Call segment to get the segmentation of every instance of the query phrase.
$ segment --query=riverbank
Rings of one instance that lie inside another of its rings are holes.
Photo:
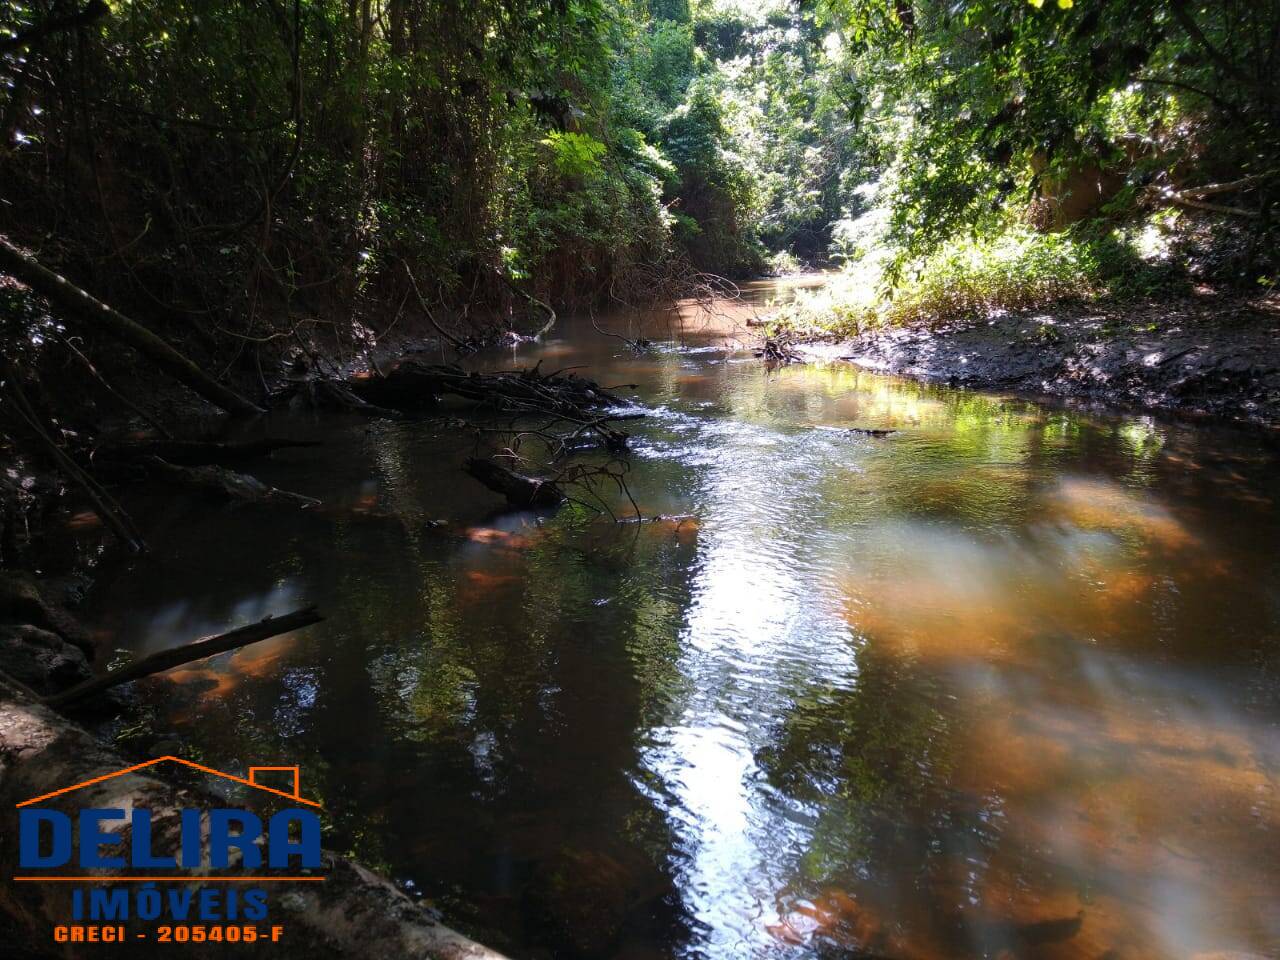
[[[304,510],[287,502],[211,503],[195,491],[112,479],[101,443],[93,459],[150,546],[148,555],[93,550],[95,584],[77,610],[103,658],[124,650],[135,662],[179,641],[318,603],[326,619],[307,629],[137,685],[138,705],[111,748],[123,764],[170,754],[231,772],[251,763],[298,765],[307,793],[326,803],[327,844],[392,880],[413,906],[513,958],[750,956],[786,960],[800,950],[898,957],[1011,953],[1038,942],[1064,956],[1147,956],[1233,950],[1265,954],[1272,862],[1257,856],[1259,830],[1272,829],[1265,733],[1274,726],[1274,456],[1254,433],[1044,409],[1018,399],[876,376],[845,363],[765,369],[746,349],[750,315],[789,295],[780,282],[755,286],[709,318],[566,315],[549,336],[469,355],[467,371],[572,369],[626,395],[650,415],[631,424],[630,492],[653,524],[615,524],[572,502],[558,511],[521,512],[461,474],[481,429],[503,425],[452,402],[398,419],[282,404],[268,418],[227,425],[226,443],[268,437],[296,442],[234,468],[321,502]],[[1087,873],[1148,890],[1177,875],[1177,912],[1078,884]],[[967,869],[975,856],[991,865],[971,903]],[[597,331],[634,336],[641,331],[655,343],[639,351]],[[440,358],[426,340],[405,347],[423,365]],[[67,770],[65,783],[90,777],[101,765]],[[576,453],[564,465],[596,462],[600,451]],[[851,429],[895,429],[883,440]]]
[[[810,341],[797,348],[806,359],[840,359],[873,371],[968,388],[1005,390],[1082,402],[1116,404],[1274,427],[1280,426],[1280,299],[1273,297],[1247,299],[1205,295],[1169,302],[1134,304],[1079,304],[1013,312],[977,321],[873,330],[841,341]]]

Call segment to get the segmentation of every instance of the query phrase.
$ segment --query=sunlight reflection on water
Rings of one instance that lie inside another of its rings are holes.
[[[837,366],[768,370],[732,345],[752,307],[739,307],[640,357],[569,320],[551,341],[484,360],[502,368],[552,355],[607,383],[634,382],[653,416],[636,422],[630,486],[644,509],[696,519],[614,528],[571,508],[550,519],[506,512],[455,472],[472,442],[433,424],[324,425],[278,420],[271,431],[327,438],[326,451],[297,451],[264,466],[263,480],[323,497],[325,509],[293,515],[196,507],[147,536],[171,561],[163,578],[121,567],[96,602],[114,643],[144,652],[313,600],[330,618],[321,626],[220,663],[193,666],[151,693],[160,719],[210,759],[301,762],[333,815],[335,839],[439,902],[450,919],[519,957],[811,957],[859,952],[888,957],[1180,958],[1231,950],[1280,956],[1280,812],[1277,808],[1280,586],[1274,455],[1250,435],[1164,424],[1145,416],[1096,419],[1005,398],[914,385]],[[851,426],[899,430],[884,440],[847,432]]]

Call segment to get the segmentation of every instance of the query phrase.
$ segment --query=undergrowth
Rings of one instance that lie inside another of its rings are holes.
[[[1183,292],[1188,283],[1184,270],[1168,256],[1167,232],[1159,221],[1151,221],[1127,228],[1105,227],[1043,234],[1021,224],[1008,226],[993,236],[954,238],[922,261],[896,266],[887,259],[867,256],[852,262],[828,284],[818,290],[801,292],[794,301],[780,308],[770,320],[772,334],[848,337],[868,329],[909,325],[934,325],[996,316],[1009,311],[1042,307],[1058,303],[1140,299]]]

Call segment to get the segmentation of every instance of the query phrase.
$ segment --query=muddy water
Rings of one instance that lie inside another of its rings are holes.
[[[571,318],[545,343],[476,359],[487,366],[582,364],[604,384],[630,383],[651,417],[635,423],[629,487],[644,511],[692,518],[617,527],[576,506],[548,516],[509,512],[457,470],[477,441],[440,422],[391,423],[279,417],[269,431],[326,440],[324,448],[286,451],[260,470],[265,480],[324,499],[321,510],[215,509],[170,497],[133,501],[158,559],[103,563],[94,605],[105,642],[142,653],[313,600],[329,618],[322,625],[177,674],[145,690],[150,721],[125,732],[138,745],[177,737],[185,752],[221,768],[300,763],[305,794],[324,801],[332,848],[358,853],[467,930],[518,957],[916,957],[1181,958],[1227,951],[1280,956],[1280,483],[1275,451],[1255,436],[1121,415],[1091,417],[1008,398],[919,386],[834,365],[769,371],[725,337],[751,310],[738,307],[715,320],[647,318],[654,348],[640,355]],[[897,429],[885,440],[845,432],[852,426]],[[637,321],[611,317],[601,326],[634,335]]]

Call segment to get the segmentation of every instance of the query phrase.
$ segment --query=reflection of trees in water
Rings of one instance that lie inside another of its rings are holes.
[[[451,920],[501,938],[556,943],[583,904],[594,904],[597,940],[607,942],[624,924],[643,940],[645,925],[679,925],[678,908],[651,909],[672,890],[666,864],[673,845],[668,821],[629,779],[638,766],[635,730],[665,703],[681,680],[676,655],[694,537],[669,525],[599,525],[570,508],[543,526],[477,528],[460,543],[423,530],[422,523],[376,512],[317,512],[289,518],[296,528],[267,554],[231,564],[243,577],[171,578],[161,588],[201,597],[199,609],[184,607],[180,616],[223,623],[245,604],[245,590],[266,574],[289,587],[290,597],[321,598],[326,623],[289,639],[261,671],[240,660],[165,688],[155,703],[207,761],[234,770],[240,762],[298,762],[310,791],[325,804],[329,846],[348,852],[449,906]],[[563,896],[529,900],[529,888],[555,889],[554,876],[568,868],[581,877]],[[681,939],[664,928],[651,933],[654,943]],[[230,523],[252,527],[255,519],[240,513]],[[210,567],[226,570],[226,554],[210,559]],[[228,542],[250,543],[247,529]]]
[[[967,743],[965,710],[956,700],[957,686],[912,658],[879,652],[872,640],[858,654],[857,684],[849,689],[813,688],[800,697],[778,727],[776,739],[757,755],[772,784],[814,811],[811,839],[794,864],[791,883],[777,894],[781,925],[770,928],[779,939],[810,943],[819,950],[864,951],[876,955],[923,957],[995,955],[1002,950],[1020,951],[1073,938],[1082,924],[1075,912],[1013,919],[1002,907],[995,861],[1010,857],[1001,796],[962,792],[954,783]],[[1044,869],[1038,857],[1012,853],[1014,885],[1035,885]]]
[[[660,638],[675,636],[690,551],[668,530],[628,527],[611,530],[608,543],[583,544],[599,530],[568,511],[551,524],[519,533],[519,549],[508,548],[513,536],[491,535],[479,549],[464,548],[427,572],[439,584],[422,589],[417,611],[396,610],[392,615],[411,632],[370,660],[367,682],[379,715],[364,727],[385,732],[388,743],[375,748],[400,775],[394,785],[383,774],[362,791],[381,806],[387,837],[352,839],[389,849],[393,875],[413,877],[422,890],[449,903],[451,918],[552,944],[571,926],[591,943],[605,943],[671,888],[664,864],[672,843],[667,822],[634,787],[627,772],[636,768],[635,732],[639,712],[663,697],[673,669]],[[579,930],[583,903],[594,903],[591,932]],[[577,874],[572,890],[558,886],[554,878],[567,870]],[[374,611],[387,631],[388,610]],[[359,699],[345,690],[340,700]]]
[[[880,655],[871,641],[857,653],[857,683],[850,688],[812,687],[798,694],[770,744],[758,752],[757,759],[773,785],[817,812],[811,843],[796,866],[803,882],[827,882],[840,877],[901,874],[902,860],[914,860],[921,867],[938,851],[929,830],[933,817],[950,818],[946,784],[954,762],[953,713],[940,707],[946,692],[944,684],[907,658]],[[875,869],[876,861],[887,856],[895,861],[890,869]]]
[[[1273,711],[1276,603],[1272,517],[1242,494],[1274,488],[1260,460],[1200,458],[1202,436],[1133,420],[1101,423],[1012,401],[903,384],[850,370],[735,373],[723,363],[685,390],[718,403],[713,412],[657,420],[644,428],[659,457],[645,460],[636,488],[648,513],[696,505],[705,522],[700,564],[728,537],[785,546],[785,557],[815,557],[855,635],[872,637],[857,651],[852,690],[816,683],[806,644],[831,643],[828,620],[805,620],[798,656],[750,661],[761,673],[743,693],[787,706],[756,758],[777,792],[762,798],[754,780],[741,783],[743,802],[788,840],[760,846],[766,857],[802,836],[778,909],[805,912],[832,943],[883,946],[891,956],[970,955],[1066,934],[1082,902],[1090,912],[1072,953],[1106,924],[1098,863],[1136,889],[1187,852],[1203,855],[1200,824],[1161,853],[1192,783],[1208,809],[1232,786],[1232,825],[1246,823],[1258,776],[1231,751],[1215,768],[1155,766],[1162,730],[1214,751],[1224,744],[1210,711],[1170,728],[1168,711],[1134,719],[1125,701],[1077,699],[1105,650],[1158,650],[1198,668],[1247,665],[1231,691]],[[565,927],[590,914],[603,919],[599,940],[620,926],[670,954],[683,932],[645,932],[640,916],[687,929],[679,906],[654,907],[699,841],[673,819],[670,786],[637,756],[648,731],[670,724],[689,701],[740,683],[733,657],[714,650],[704,672],[690,670],[686,616],[709,603],[706,586],[725,587],[710,613],[773,642],[760,574],[730,557],[715,579],[694,564],[696,527],[595,525],[573,507],[539,526],[501,517],[439,531],[427,526],[456,481],[428,469],[409,429],[379,432],[375,472],[355,506],[285,515],[245,510],[183,519],[180,536],[212,543],[208,556],[181,543],[166,577],[128,583],[142,610],[171,613],[148,631],[177,639],[318,599],[328,622],[174,682],[156,701],[212,766],[296,761],[334,826],[327,841],[413,883],[494,942],[559,944]],[[1131,755],[1179,786],[1176,803],[1133,791]],[[809,428],[810,421],[910,428],[879,442]],[[1064,822],[1084,853],[1048,859],[1038,848]],[[1084,741],[1114,779],[1072,777],[1089,767],[1067,747]],[[797,610],[817,609],[810,581],[796,574]],[[672,393],[684,367],[674,353],[660,363]],[[1144,935],[1151,928],[1111,901],[1111,915]],[[804,824],[770,819],[778,797]],[[1159,837],[1128,830],[1134,809]],[[350,468],[349,486],[368,479],[364,460]],[[1146,905],[1148,915],[1179,916],[1168,904]],[[1250,860],[1247,850],[1219,859],[1234,868]],[[1213,842],[1249,840],[1224,826]],[[728,883],[755,878],[722,867]],[[531,886],[565,895],[529,899]]]
[[[1043,637],[1036,662],[915,659],[894,645],[872,639],[858,652],[856,685],[849,689],[810,686],[795,702],[757,757],[772,784],[813,816],[811,833],[776,898],[782,922],[772,929],[780,939],[884,952],[890,956],[981,956],[1009,950],[1016,956],[1168,956],[1171,945],[1208,950],[1239,942],[1255,949],[1275,934],[1262,890],[1274,889],[1274,864],[1255,845],[1271,831],[1266,751],[1257,749],[1262,724],[1233,703],[1219,677],[1206,677],[1202,669],[1155,664],[1064,637]]]
[[[872,639],[857,654],[857,683],[850,688],[812,687],[802,693],[777,728],[772,742],[756,754],[772,785],[814,812],[811,838],[792,866],[792,880],[777,896],[783,922],[774,935],[822,946],[910,956],[960,955],[1027,946],[1035,937],[1070,938],[1079,924],[1072,914],[1062,918],[1061,928],[1014,922],[981,908],[965,912],[990,896],[988,869],[1008,840],[1003,833],[1002,798],[962,792],[953,785],[966,744],[964,707],[956,699],[957,687],[929,666],[895,652],[881,652]]]

